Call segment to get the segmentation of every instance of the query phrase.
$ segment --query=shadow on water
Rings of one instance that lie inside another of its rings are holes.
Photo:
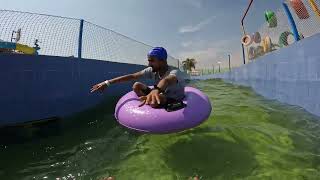
[[[272,102],[272,110],[266,110],[270,116],[269,121],[272,123],[289,130],[288,136],[292,141],[292,145],[293,149],[284,156],[285,159],[306,162],[310,163],[310,167],[313,167],[313,171],[307,168],[305,169],[309,171],[307,175],[302,175],[302,178],[307,179],[318,179],[320,176],[320,172],[318,171],[320,168],[320,117],[311,114],[302,108],[297,106],[285,106],[281,103]],[[292,168],[296,167],[295,163],[292,163]]]
[[[83,178],[96,177],[102,174],[109,174],[116,170],[110,165],[115,165],[123,158],[121,154],[128,151],[129,148],[136,143],[136,139],[141,134],[129,133],[123,128],[119,126],[114,117],[114,108],[118,98],[115,97],[100,104],[93,108],[70,117],[63,119],[35,125],[3,128],[0,131],[0,157],[1,161],[0,168],[0,179],[41,179],[45,177],[52,179],[67,177],[68,173],[74,176],[79,176]]]
[[[310,113],[301,107],[280,102],[276,100],[269,100],[258,94],[250,88],[241,86],[237,86],[237,90],[245,90],[240,95],[244,94],[246,99],[253,99],[245,104],[249,104],[251,109],[261,110],[260,117],[265,120],[265,122],[275,127],[282,129],[282,134],[280,137],[275,135],[277,130],[273,129],[267,129],[271,130],[274,141],[271,147],[273,151],[277,152],[278,159],[274,158],[272,161],[275,167],[284,171],[288,169],[287,174],[283,173],[278,173],[283,175],[283,177],[298,177],[302,179],[319,179],[320,175],[320,117]],[[295,172],[291,170],[295,168]]]
[[[248,177],[260,177],[280,179],[300,178],[301,179],[318,179],[320,175],[320,118],[311,114],[300,107],[290,105],[274,100],[268,100],[248,87],[235,85],[218,80],[209,80],[195,84],[201,89],[208,93],[210,98],[214,103],[214,109],[213,116],[216,121],[215,126],[197,129],[192,133],[203,133],[208,134],[212,131],[222,132],[229,129],[234,131],[238,136],[247,141],[248,145],[256,154],[256,159],[261,165],[254,169]]]
[[[169,167],[178,173],[186,177],[190,177],[191,173],[192,172],[201,176],[205,179],[211,179],[215,177],[226,178],[236,177],[239,178],[248,176],[257,165],[254,156],[255,155],[245,143],[236,141],[235,142],[229,141],[215,136],[207,135],[202,136],[195,136],[190,139],[185,139],[179,140],[168,148],[164,156]]]
[[[84,130],[79,136],[80,139],[86,131],[86,128],[95,128],[100,125],[104,127],[106,131],[111,128],[116,126],[116,121],[112,120],[104,121],[107,119],[113,118],[114,107],[116,103],[116,98],[108,98],[108,100],[101,103],[94,107],[82,112],[78,113],[66,118],[60,119],[56,119],[48,121],[35,123],[36,124],[28,123],[15,126],[4,127],[0,128],[0,144],[5,145],[24,143],[31,141],[36,141],[42,139],[49,138],[53,136],[61,136],[67,133],[67,134],[73,131],[78,131],[80,127]],[[89,135],[95,136],[90,133]]]

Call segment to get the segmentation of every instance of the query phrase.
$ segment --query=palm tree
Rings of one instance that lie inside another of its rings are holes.
[[[195,68],[196,60],[192,58],[188,58],[184,61],[182,61],[182,63],[184,71],[187,71],[185,70],[191,71],[192,68],[196,69]]]

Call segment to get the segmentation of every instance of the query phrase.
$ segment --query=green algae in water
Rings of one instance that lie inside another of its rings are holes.
[[[197,174],[203,179],[313,179],[320,179],[320,118],[312,115],[301,108],[296,106],[291,106],[275,101],[267,100],[253,91],[249,88],[225,83],[220,80],[210,80],[205,81],[192,82],[192,85],[197,87],[209,96],[213,105],[213,112],[208,120],[198,127],[180,133],[165,135],[144,135],[133,132],[119,126],[113,116],[113,108],[115,101],[94,110],[82,114],[68,121],[68,125],[60,125],[60,130],[56,133],[56,127],[48,133],[40,133],[43,128],[30,131],[29,127],[18,133],[23,134],[34,134],[26,139],[8,137],[13,141],[2,141],[0,154],[1,158],[0,179],[54,179],[58,178],[95,179],[101,179],[110,175],[114,176],[119,180],[134,180],[153,179],[157,180],[186,179]]]

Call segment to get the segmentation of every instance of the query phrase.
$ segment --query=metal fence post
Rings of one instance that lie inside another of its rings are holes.
[[[243,64],[246,64],[245,55],[244,45],[242,44],[241,43],[242,47],[242,51],[243,59]]]
[[[228,54],[229,60],[229,71],[231,71],[230,56],[230,54]]]
[[[78,49],[78,58],[82,58],[82,43],[83,31],[83,27],[84,21],[85,20],[81,19],[80,22],[79,36]]]

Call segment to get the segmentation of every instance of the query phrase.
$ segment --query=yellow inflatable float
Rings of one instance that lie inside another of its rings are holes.
[[[29,46],[17,43],[16,46],[16,50],[23,52],[24,54],[28,54],[32,55],[35,54],[36,50],[33,48]]]

